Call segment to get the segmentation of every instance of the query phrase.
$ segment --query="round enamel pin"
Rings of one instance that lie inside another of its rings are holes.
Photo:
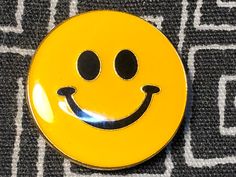
[[[185,109],[187,97],[187,85],[185,72],[182,62],[175,49],[169,41],[162,33],[149,23],[135,16],[125,13],[113,11],[93,11],[70,18],[57,27],[44,39],[34,55],[29,72],[27,89],[28,101],[34,120],[45,139],[61,153],[73,161],[90,168],[110,170],[126,168],[140,163],[152,157],[165,147],[175,134],[181,122]]]

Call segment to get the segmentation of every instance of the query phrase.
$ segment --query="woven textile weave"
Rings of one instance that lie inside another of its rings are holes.
[[[106,0],[4,0],[0,0],[0,176],[112,176],[116,177],[125,175],[132,176],[156,177],[181,176],[236,176],[236,0]],[[69,17],[77,14],[96,9],[110,9],[124,11],[142,17],[160,29],[171,41],[180,54],[187,71],[189,79],[189,100],[183,123],[177,134],[170,145],[160,153],[150,160],[138,166],[129,169],[111,172],[104,172],[92,170],[71,163],[46,144],[44,140],[39,134],[37,129],[32,122],[26,102],[25,88],[28,69],[31,58],[39,43],[53,27]]]

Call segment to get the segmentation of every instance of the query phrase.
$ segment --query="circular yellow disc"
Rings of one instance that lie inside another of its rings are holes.
[[[144,20],[126,13],[111,11],[93,11],[76,16],[67,20],[53,30],[42,42],[33,58],[29,72],[27,90],[29,106],[38,127],[48,142],[64,155],[76,162],[92,168],[101,169],[119,169],[129,167],[145,161],[160,151],[169,142],[176,132],[181,122],[185,110],[187,95],[187,88],[186,77],[183,65],[175,49],[169,41],[160,31]]]

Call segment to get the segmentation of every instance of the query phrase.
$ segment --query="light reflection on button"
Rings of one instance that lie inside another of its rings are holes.
[[[40,116],[42,118],[47,122],[52,124],[54,116],[47,96],[44,90],[40,84],[35,84],[34,88],[33,89],[33,103],[36,108],[37,108],[36,110],[37,112]]]

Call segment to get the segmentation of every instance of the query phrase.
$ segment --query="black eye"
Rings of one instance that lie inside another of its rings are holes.
[[[127,50],[123,50],[119,52],[120,53],[116,56],[115,63],[115,68],[118,75],[124,79],[130,79],[136,74],[137,70],[137,61],[135,56],[131,51]]]
[[[100,64],[99,60],[97,56],[94,52],[90,51],[84,51],[79,57],[77,64],[77,68],[80,74],[83,78],[87,80],[91,80],[95,78],[99,73],[100,68]]]

